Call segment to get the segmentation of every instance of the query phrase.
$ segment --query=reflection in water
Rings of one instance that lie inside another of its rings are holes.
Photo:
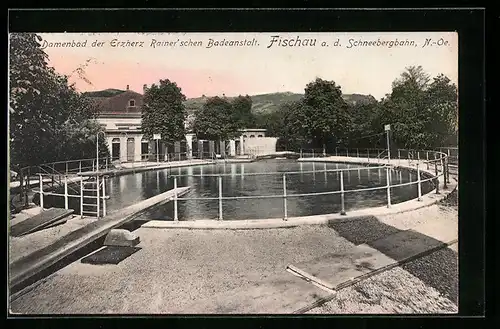
[[[340,211],[340,194],[334,194],[305,197],[293,197],[294,194],[303,194],[315,192],[327,192],[340,190],[339,172],[321,173],[324,169],[359,168],[359,165],[353,165],[325,163],[318,168],[318,164],[297,162],[292,160],[265,160],[256,162],[226,165],[195,166],[146,172],[110,178],[107,187],[110,198],[107,203],[107,209],[109,213],[164,192],[173,188],[172,174],[178,175],[178,186],[188,186],[192,187],[184,198],[195,198],[218,197],[218,177],[209,175],[216,175],[226,170],[228,176],[222,176],[222,191],[224,197],[239,196],[248,196],[283,195],[283,172],[300,171],[295,174],[286,174],[288,217],[321,214]],[[267,198],[223,200],[223,219],[283,218],[283,198]],[[214,219],[218,217],[218,200],[179,200],[178,204],[179,220],[206,219]],[[386,204],[386,189],[349,193],[345,194],[346,211]],[[358,169],[351,183],[351,171],[344,172],[344,189],[348,190],[384,186],[387,179],[381,179],[386,170],[377,169],[378,182],[368,168]],[[392,203],[394,204],[416,197],[417,185],[391,188]],[[142,218],[171,220],[173,216],[173,201],[148,211]],[[409,179],[409,174],[402,175],[401,171],[390,171],[394,181],[398,179],[402,182]],[[247,173],[270,172],[277,172],[277,174],[265,175],[243,175]],[[427,193],[431,187],[429,183],[422,183],[422,193]]]

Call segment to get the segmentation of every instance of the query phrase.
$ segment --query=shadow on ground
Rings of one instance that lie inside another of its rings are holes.
[[[403,231],[379,221],[375,216],[365,216],[344,221],[329,222],[328,226],[333,229],[341,236],[356,245],[366,244],[393,259],[398,260],[402,259],[418,250],[430,245],[437,245],[439,241],[424,234],[409,230]],[[447,298],[457,304],[458,302],[458,253],[449,248],[444,248],[407,263],[401,266],[402,268],[421,280],[426,284],[434,288]],[[400,243],[403,238],[405,247],[394,248],[394,241],[388,236],[394,236]],[[402,234],[395,235],[397,232]]]

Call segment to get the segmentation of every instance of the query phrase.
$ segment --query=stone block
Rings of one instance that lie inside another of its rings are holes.
[[[123,229],[112,229],[107,235],[104,242],[104,246],[117,246],[128,247],[135,246],[140,243],[140,238],[134,234],[127,230]]]

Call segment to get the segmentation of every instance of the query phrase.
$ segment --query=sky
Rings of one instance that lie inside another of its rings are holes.
[[[443,73],[458,85],[458,34],[453,32],[364,33],[276,33],[85,33],[38,33],[42,37],[41,46],[49,57],[49,65],[54,67],[57,72],[68,75],[79,91],[93,91],[111,88],[126,89],[127,84],[131,90],[141,92],[144,84],[150,85],[162,79],[168,79],[176,82],[188,98],[222,95],[231,96],[283,92],[303,93],[306,84],[318,77],[327,80],[332,80],[341,86],[343,93],[370,94],[379,99],[391,92],[391,84],[409,66],[421,66],[433,77]],[[82,79],[76,72],[76,68],[83,68],[86,79]],[[244,45],[226,44],[230,41],[246,42]],[[403,41],[403,46],[394,44]]]

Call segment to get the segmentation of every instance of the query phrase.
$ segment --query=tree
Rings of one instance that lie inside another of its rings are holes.
[[[317,147],[321,147],[328,142],[332,142],[337,145],[346,145],[348,142],[349,133],[351,129],[351,119],[349,111],[349,107],[342,97],[341,87],[336,85],[334,81],[328,81],[318,78],[306,86],[302,110],[305,111],[303,115],[304,120],[302,126],[305,136],[311,138],[313,142]]]
[[[252,101],[251,97],[247,95],[243,96],[240,95],[232,100],[231,104],[235,113],[236,118],[240,121],[239,125],[244,128],[251,128],[255,127],[256,123],[256,119],[252,112]]]
[[[161,139],[167,143],[171,143],[185,139],[185,121],[187,117],[187,112],[183,102],[187,99],[175,82],[166,79],[160,81],[159,85],[154,84],[144,92],[141,127],[146,138],[152,139],[154,134],[161,134]]]
[[[67,136],[78,132],[79,125],[88,126],[86,130],[78,133],[88,133],[85,137],[86,142],[93,139],[95,148],[95,134],[103,129],[93,123],[97,114],[97,109],[89,99],[76,91],[73,86],[68,83],[67,77],[59,74],[51,67],[47,63],[48,56],[39,46],[40,37],[33,33],[10,34],[9,79],[10,88],[9,109],[10,165],[16,170],[25,166],[63,160],[81,158],[85,153],[80,144],[71,144]],[[102,152],[108,152],[103,142]],[[77,141],[83,140],[83,135]]]
[[[428,74],[420,67],[409,67],[402,73],[400,78],[394,81],[392,92],[382,104],[383,109],[380,113],[379,121],[392,124],[393,142],[400,147],[425,149],[439,146],[446,142],[447,138],[455,133],[457,129],[457,90],[455,85],[451,84],[449,79],[443,75],[436,77],[433,82],[429,84],[430,79]]]
[[[217,97],[208,98],[200,110],[197,110],[193,124],[193,130],[198,138],[211,140],[224,141],[238,137],[241,129],[242,129],[241,122],[236,115],[232,105],[227,99],[215,96]]]

